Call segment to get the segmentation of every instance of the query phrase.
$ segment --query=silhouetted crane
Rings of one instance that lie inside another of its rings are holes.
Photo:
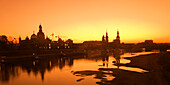
[[[66,40],[67,36],[58,36],[60,35],[56,36],[54,34],[53,32],[50,36],[52,36],[52,42],[54,38],[54,35],[56,39],[57,37],[58,39],[61,38],[65,38]]]

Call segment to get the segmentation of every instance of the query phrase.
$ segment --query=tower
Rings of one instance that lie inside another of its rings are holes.
[[[105,38],[103,34],[102,38],[102,42],[105,42]]]
[[[108,44],[108,34],[106,30],[106,41]]]
[[[19,36],[19,43],[21,43],[21,36]]]
[[[120,43],[120,41],[119,30],[117,30],[117,34],[116,39],[113,40],[113,42],[115,45],[119,45]]]
[[[37,34],[37,38],[43,40],[45,39],[45,36],[42,30],[42,26],[40,24],[39,26],[39,32]]]
[[[120,40],[119,31],[118,29],[117,34],[117,35],[116,39],[119,40]]]

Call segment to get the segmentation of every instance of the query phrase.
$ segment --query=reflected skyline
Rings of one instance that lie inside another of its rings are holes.
[[[138,73],[140,73],[140,69],[142,72],[142,69],[134,68],[134,67],[129,68],[125,66],[119,66],[120,63],[124,63],[126,62],[122,61],[122,58],[117,58],[115,57],[119,57],[124,54],[121,53],[120,55],[120,51],[121,50],[113,52],[113,54],[111,54],[115,56],[110,56],[107,54],[103,54],[100,56],[93,57],[83,56],[66,57],[52,56],[48,56],[40,57],[40,59],[23,61],[15,62],[17,61],[11,61],[3,63],[1,63],[1,68],[0,73],[1,77],[0,79],[2,83],[4,82],[8,83],[11,79],[14,80],[21,77],[22,74],[26,72],[27,74],[27,76],[35,77],[39,76],[42,82],[45,81],[46,81],[46,75],[52,73],[57,69],[62,72],[66,71],[68,70],[64,69],[68,67],[71,69],[69,71],[68,69],[69,74],[77,74],[78,69],[79,70],[83,68],[77,68],[77,67],[81,61],[82,64],[80,65],[84,65],[82,61],[88,62],[90,64],[86,66],[84,66],[86,70],[89,68],[89,71],[87,71],[89,73],[88,76],[91,76],[95,74],[99,75],[95,77],[98,79],[103,79],[103,77],[107,79],[110,79],[112,74],[112,73],[107,74],[109,73],[104,74],[97,71],[90,71],[93,70],[106,70],[108,67],[108,70],[112,69],[112,66],[115,71],[120,70],[131,71],[130,69],[133,68],[132,73],[133,71]],[[78,82],[84,81],[88,78],[82,76],[87,74],[85,74],[80,75],[84,78],[80,79],[75,80]],[[113,79],[110,80],[111,81],[117,76],[112,76]],[[115,65],[113,61],[117,61],[115,63]],[[94,62],[96,64],[91,64]],[[104,81],[106,80],[102,80],[100,81]],[[76,65],[76,70],[75,68]],[[102,75],[104,76],[99,76]],[[100,82],[95,82],[98,83]],[[104,53],[103,51],[102,53]],[[136,71],[134,70],[136,69]],[[86,73],[86,71],[83,72],[85,72]],[[81,71],[80,72],[81,74]]]
[[[15,0],[0,0],[0,49],[0,85],[67,85],[170,85],[170,56],[170,40],[169,35],[170,29],[170,0]]]
[[[73,59],[70,57],[63,57],[65,58],[59,57],[51,57],[50,59],[48,58],[40,59],[40,60],[24,61],[16,62],[14,61],[3,63],[0,64],[1,66],[0,74],[1,76],[1,81],[6,82],[8,82],[10,79],[14,77],[14,78],[20,76],[20,73],[24,72],[25,70],[29,76],[31,72],[32,74],[33,72],[34,76],[38,76],[36,75],[39,74],[41,75],[41,80],[43,81],[44,79],[44,75],[47,71],[47,73],[54,69],[56,67],[60,69],[60,70],[64,69],[62,68],[66,66],[72,67],[73,63]],[[19,71],[23,71],[21,72]]]

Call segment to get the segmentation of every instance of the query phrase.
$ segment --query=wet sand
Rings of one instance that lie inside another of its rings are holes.
[[[170,63],[170,53],[165,52],[163,53],[157,53],[145,55],[142,55],[134,57],[129,57],[125,59],[131,59],[131,63],[123,65],[124,66],[131,67],[135,67],[143,69],[149,71],[149,72],[142,73],[138,72],[124,70],[116,68],[99,68],[98,71],[94,71],[90,70],[79,71],[73,72],[74,75],[79,76],[88,76],[95,75],[94,79],[101,79],[100,81],[96,82],[96,84],[103,85],[169,85],[170,83]],[[108,80],[104,77],[106,77],[106,75],[112,76],[113,77],[112,80]],[[82,80],[81,78],[80,80]]]
[[[115,79],[111,81],[111,84],[116,85],[169,85],[170,83],[170,81],[168,81],[170,77],[170,70],[169,72],[170,65],[169,67],[170,63],[170,53],[153,53],[155,54],[143,55],[135,57],[127,58],[125,59],[130,59],[131,61],[132,62],[128,64],[125,66],[134,67],[138,67],[148,71],[150,72],[144,73],[137,73],[128,71],[120,70],[116,72],[115,71],[116,77]],[[101,82],[100,84],[102,84]]]

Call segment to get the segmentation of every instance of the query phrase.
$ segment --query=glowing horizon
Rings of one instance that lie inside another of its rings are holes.
[[[30,38],[34,30],[36,35],[39,29],[38,27],[41,23],[43,31],[45,35],[51,38],[50,34],[54,33],[56,37],[57,35],[62,36],[67,36],[65,37],[61,38],[65,40],[70,38],[75,43],[81,43],[88,40],[102,40],[102,35],[106,34],[106,28],[109,36],[109,42],[112,42],[116,37],[116,33],[119,29],[121,42],[128,43],[134,43],[143,42],[144,40],[151,39],[157,43],[170,43],[169,33],[170,29],[170,7],[169,5],[170,1],[166,0],[127,0],[129,1],[121,0],[64,0],[53,0],[49,1],[45,0],[24,0],[12,1],[14,0],[9,1],[1,0],[0,3],[1,16],[0,27],[1,28],[0,35],[11,36],[17,38],[20,36],[24,39],[28,36]]]

